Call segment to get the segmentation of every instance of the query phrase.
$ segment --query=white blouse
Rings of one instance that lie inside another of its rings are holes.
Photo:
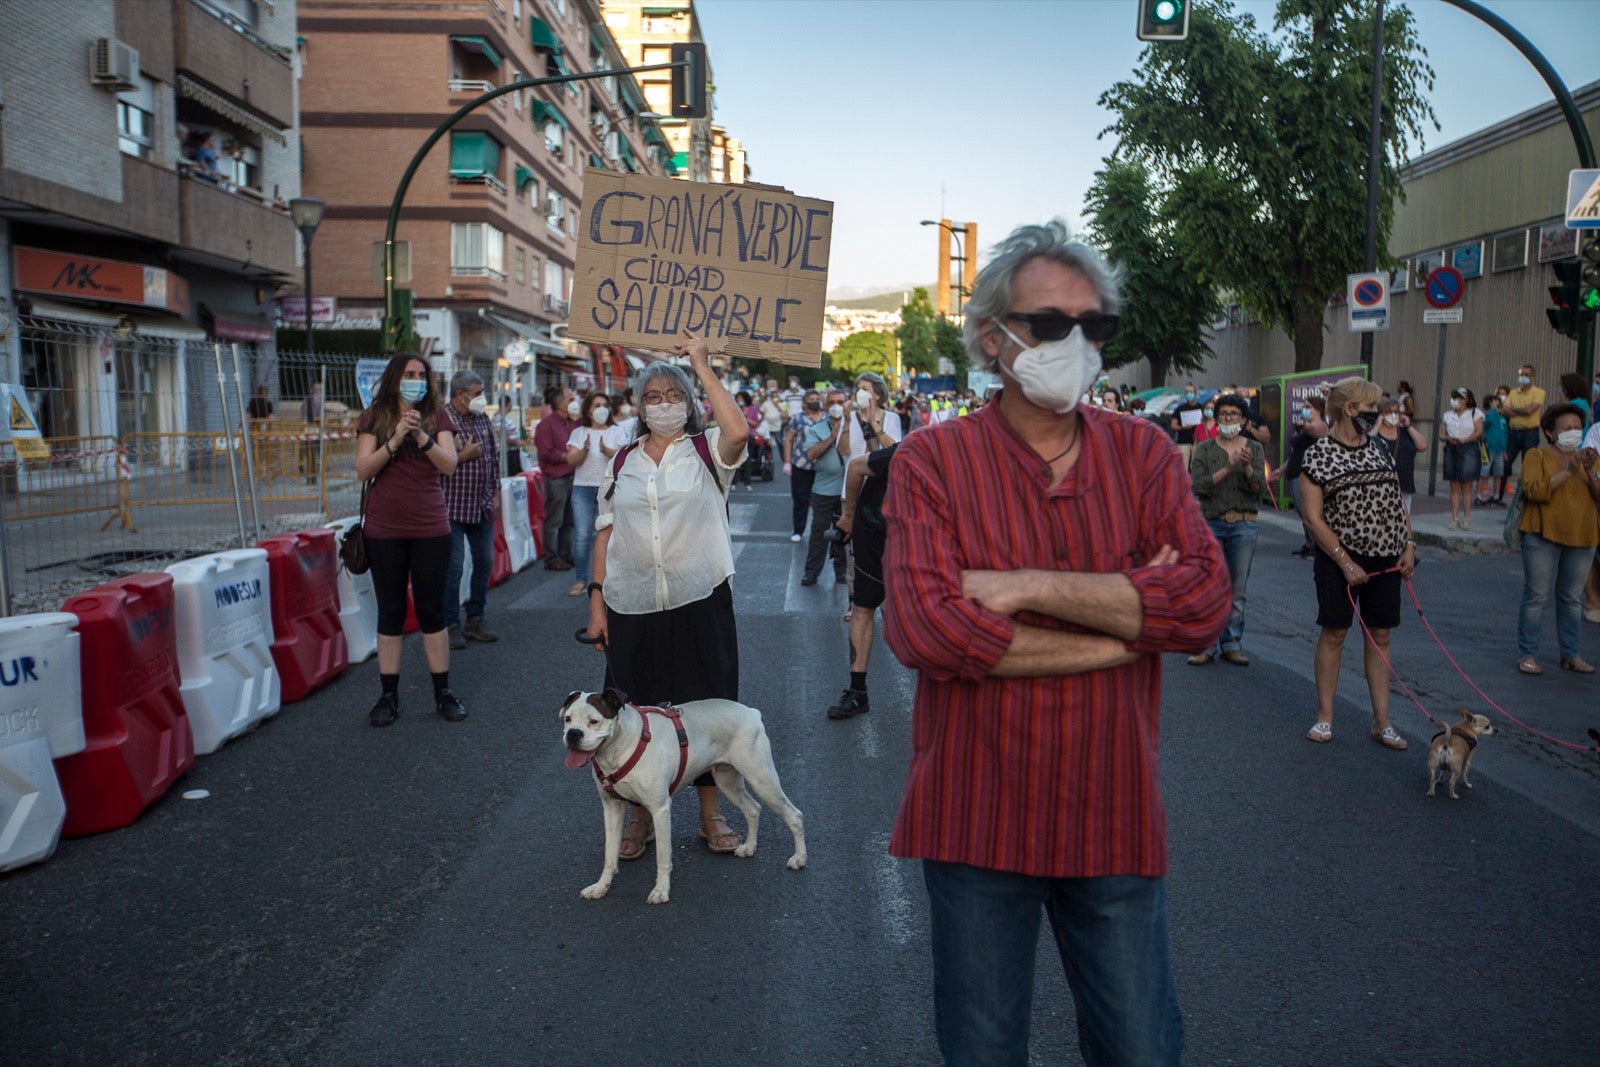
[[[577,486],[598,486],[606,469],[615,457],[605,455],[601,445],[614,451],[629,441],[617,427],[591,428],[580,425],[573,430],[568,442],[568,449],[585,447],[586,442],[593,441],[580,465],[574,469],[573,484]]]
[[[612,495],[612,464],[607,463],[600,488],[596,530],[613,529],[606,552],[604,595],[607,606],[621,614],[646,614],[674,609],[703,599],[735,572],[725,499],[733,474],[744,458],[731,465],[724,463],[718,449],[719,429],[706,430],[706,442],[720,474],[715,479],[687,435],[669,443],[658,466],[641,445],[628,453]]]
[[[882,433],[874,444],[874,448],[884,448],[903,439],[902,423],[899,414],[893,411],[885,411]],[[865,454],[868,450],[865,437],[861,429],[858,412],[849,412],[849,452],[847,460]]]
[[[1443,413],[1442,420],[1448,443],[1450,439],[1470,437],[1475,431],[1475,424],[1481,422],[1483,417],[1480,409],[1472,408],[1458,412],[1451,410]]]

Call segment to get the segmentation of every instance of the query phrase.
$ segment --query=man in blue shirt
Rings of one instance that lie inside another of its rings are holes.
[[[846,584],[846,560],[841,543],[825,541],[823,535],[833,527],[840,515],[844,482],[844,460],[839,454],[838,441],[845,424],[844,391],[831,388],[827,395],[826,418],[809,427],[802,441],[802,449],[814,466],[815,474],[811,499],[811,531],[802,585],[815,585],[822,570],[825,551],[832,555],[836,584]]]

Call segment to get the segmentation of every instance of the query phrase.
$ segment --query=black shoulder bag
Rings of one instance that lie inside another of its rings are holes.
[[[364,533],[364,521],[367,508],[368,496],[375,478],[364,484],[360,502],[358,523],[345,532],[341,540],[339,551],[341,561],[346,570],[353,575],[365,574],[370,567]]]

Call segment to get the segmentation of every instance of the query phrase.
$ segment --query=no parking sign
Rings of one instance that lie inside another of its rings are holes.
[[[1347,305],[1349,316],[1349,331],[1354,332],[1365,332],[1387,330],[1389,326],[1389,277],[1387,272],[1377,273],[1352,274],[1347,276]]]

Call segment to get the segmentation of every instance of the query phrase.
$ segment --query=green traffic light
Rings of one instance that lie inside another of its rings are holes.
[[[1600,311],[1600,290],[1595,289],[1591,289],[1583,295],[1581,302],[1581,307],[1587,311]]]
[[[1160,0],[1153,6],[1152,13],[1156,21],[1163,24],[1172,22],[1178,19],[1182,13],[1182,0]]]

